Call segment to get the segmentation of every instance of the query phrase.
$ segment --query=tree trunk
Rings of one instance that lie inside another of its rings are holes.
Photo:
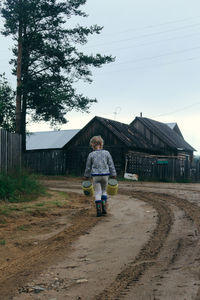
[[[16,99],[16,131],[17,133],[21,133],[21,107],[22,83],[22,71],[21,73],[22,67],[22,21],[21,10],[19,10],[20,16],[19,14],[19,19],[18,38],[18,48],[17,67],[17,80]],[[22,0],[19,0],[19,8],[22,7]]]
[[[26,149],[26,118],[27,102],[27,96],[25,92],[23,95],[22,105],[21,122],[21,127],[22,143],[22,151],[25,151]]]

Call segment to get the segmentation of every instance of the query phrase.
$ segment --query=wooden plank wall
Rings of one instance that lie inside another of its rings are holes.
[[[172,181],[185,181],[200,182],[200,165],[199,161],[190,163],[189,159],[183,160],[177,158],[177,157],[146,155],[136,152],[132,153],[126,155],[127,161],[127,172],[139,174],[139,180]],[[79,176],[83,176],[85,168],[87,156],[91,150],[91,148],[84,146],[80,146],[72,149],[46,150],[27,151],[23,156],[24,166],[34,172],[46,175],[63,175],[67,174]],[[124,165],[125,161],[125,155],[123,150],[119,147],[117,151],[113,151],[112,147],[105,147],[112,154],[116,169],[119,176],[123,176],[125,169]]]
[[[87,157],[90,152],[91,152],[91,148],[87,146],[81,146],[79,147],[74,147],[73,149],[45,150],[38,150],[26,151],[23,155],[23,163],[24,167],[36,173],[47,175],[63,175],[67,174],[79,176],[83,176],[85,169]],[[120,170],[124,170],[124,157],[121,148],[114,152],[110,148],[106,150],[108,150],[111,152],[115,165],[118,174],[120,174]]]
[[[67,173],[72,175],[83,176],[85,169],[86,165],[86,161],[89,153],[91,152],[91,148],[86,146],[80,146],[75,148],[67,150],[66,151],[66,171]],[[116,170],[118,175],[122,175],[122,174],[124,170],[124,165],[125,159],[123,149],[120,147],[106,147],[106,145],[104,149],[109,151],[112,156]]]
[[[19,168],[21,167],[22,159],[21,137],[20,135],[15,133],[11,133],[3,129],[0,129],[0,173],[4,173],[6,174],[10,171],[14,169]]]
[[[24,167],[32,171],[32,172],[47,175],[62,175],[66,174],[66,155],[65,151],[58,149],[60,150],[54,150],[48,149],[50,150],[40,150],[26,151],[23,155],[23,163]]]
[[[199,161],[194,163],[187,158],[184,160],[178,159],[177,157],[161,156],[163,157],[155,156],[151,155],[147,156],[140,154],[129,153],[126,157],[127,161],[127,168],[126,172],[129,173],[138,174],[140,180],[151,180],[160,181],[183,182],[200,182],[200,165]]]

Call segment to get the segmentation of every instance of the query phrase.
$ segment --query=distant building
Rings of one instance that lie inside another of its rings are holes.
[[[26,150],[33,150],[52,149],[60,149],[68,142],[69,142],[71,138],[79,132],[79,129],[70,129],[70,130],[50,131],[46,131],[29,133],[27,136],[26,141]]]
[[[122,173],[125,168],[125,164],[127,153],[131,151],[133,155],[137,156],[139,152],[144,155],[159,155],[175,157],[181,157],[182,160],[188,158],[191,160],[193,156],[193,151],[196,150],[184,140],[178,126],[174,126],[172,130],[169,125],[146,118],[140,117],[136,117],[130,125],[104,118],[96,116],[77,133],[63,148],[68,152],[67,156],[71,158],[67,160],[67,169],[77,174],[83,172],[85,161],[88,154],[91,150],[89,147],[89,141],[92,136],[97,135],[101,135],[105,143],[105,148],[111,152],[118,172]]]
[[[183,156],[193,158],[193,152],[196,151],[192,146],[185,141],[181,132],[177,124],[175,123],[169,123],[167,124],[153,120],[148,118],[140,117],[136,117],[130,126],[133,126],[140,132],[141,136],[151,143],[159,152],[166,155]]]
[[[96,116],[81,129],[43,132],[33,133],[27,137],[27,149],[24,160],[25,166],[38,173],[57,175],[66,174],[83,175],[88,154],[92,150],[89,144],[90,138],[95,135],[101,135],[104,140],[104,148],[110,151],[114,161],[118,174],[123,175],[128,168],[130,172],[137,172],[141,178],[160,178],[160,180],[174,180],[179,177],[185,178],[189,173],[189,165],[192,160],[195,149],[185,141],[181,132],[177,124],[173,123],[166,124],[142,117],[136,117],[131,124],[127,124]]]

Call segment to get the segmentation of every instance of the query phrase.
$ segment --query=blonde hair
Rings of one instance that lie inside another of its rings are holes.
[[[90,146],[93,146],[91,147],[95,149],[96,148],[98,147],[96,146],[101,146],[99,147],[103,148],[104,141],[101,136],[93,136],[90,140]]]

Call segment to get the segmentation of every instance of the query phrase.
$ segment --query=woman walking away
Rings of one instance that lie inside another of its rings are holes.
[[[84,175],[85,179],[89,179],[92,175],[93,180],[93,184],[95,193],[95,200],[97,215],[99,217],[106,214],[107,194],[106,189],[108,184],[108,180],[109,174],[112,178],[116,178],[116,172],[114,164],[111,155],[108,151],[103,149],[103,144],[104,142],[101,136],[93,136],[90,141],[90,145],[93,150],[88,156],[86,164],[86,167]]]

